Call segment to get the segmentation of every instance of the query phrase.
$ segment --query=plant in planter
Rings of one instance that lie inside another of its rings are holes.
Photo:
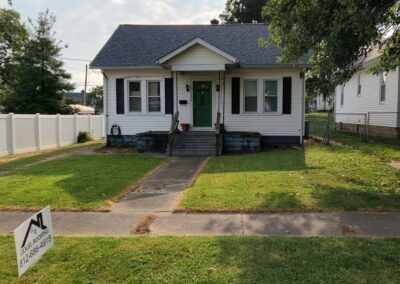
[[[190,124],[188,123],[181,123],[182,132],[188,132],[189,130]]]

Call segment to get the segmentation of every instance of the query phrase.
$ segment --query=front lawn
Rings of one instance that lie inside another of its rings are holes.
[[[334,238],[295,238],[275,237],[271,238],[253,237],[146,237],[124,238],[56,238],[54,247],[18,281],[14,245],[12,237],[0,237],[0,277],[2,283],[98,283],[398,283],[400,279],[400,239]]]
[[[102,154],[94,155],[79,155],[62,158],[29,167],[4,176],[0,176],[0,209],[29,209],[36,210],[49,205],[54,209],[76,209],[80,210],[101,209],[107,206],[113,198],[117,196],[127,188],[161,163],[163,159],[143,157],[139,155]]]
[[[374,156],[366,155],[362,151],[341,147],[318,145],[311,145],[302,150],[277,150],[255,154],[215,157],[211,159],[192,187],[185,193],[177,209],[221,211],[228,210],[266,211],[273,210],[316,210],[339,209],[349,210],[368,209],[383,210],[400,209],[400,171],[392,168]]]

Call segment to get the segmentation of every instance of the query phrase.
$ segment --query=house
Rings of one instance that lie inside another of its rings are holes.
[[[104,112],[106,117],[107,141],[109,145],[134,145],[145,148],[168,148],[171,155],[211,155],[226,152],[257,151],[266,146],[299,145],[303,144],[305,82],[303,73],[307,60],[306,56],[297,64],[280,64],[277,59],[281,52],[276,46],[263,47],[259,45],[259,38],[268,38],[268,30],[264,24],[243,24],[220,25],[120,25],[89,66],[93,69],[101,69],[104,76]],[[175,132],[175,126],[188,132]]]
[[[364,134],[368,133],[369,136],[382,137],[400,138],[400,73],[399,68],[393,71],[376,75],[368,71],[371,65],[379,60],[381,53],[379,49],[374,49],[363,62],[362,67],[349,81],[342,85],[337,86],[335,92],[335,119],[337,128],[344,131]]]
[[[328,111],[334,110],[333,109],[334,105],[333,100],[333,98],[324,98],[322,94],[317,94],[309,103],[309,110],[313,112]]]
[[[84,91],[80,91],[82,92],[65,92],[63,96],[65,100],[71,101],[77,104],[84,105],[85,105],[85,95]]]

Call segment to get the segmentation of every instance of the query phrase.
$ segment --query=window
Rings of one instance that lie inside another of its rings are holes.
[[[129,111],[132,112],[141,112],[142,107],[141,106],[141,82],[139,81],[135,81],[133,82],[129,82]]]
[[[244,86],[244,97],[245,99],[244,104],[244,108],[245,112],[257,112],[257,80],[246,80]]]
[[[161,110],[161,106],[160,87],[160,82],[158,81],[149,81],[147,84],[148,104],[148,112],[160,112]]]
[[[344,85],[341,85],[341,87],[340,92],[341,90],[340,99],[340,105],[343,106],[344,102]]]
[[[361,76],[362,75],[358,74],[357,81],[357,95],[360,96],[361,94]]]
[[[277,81],[265,81],[264,84],[264,112],[276,112],[277,110],[278,98]]]
[[[386,99],[386,86],[387,76],[387,72],[383,72],[385,73],[381,73],[380,82],[380,102],[384,102]]]

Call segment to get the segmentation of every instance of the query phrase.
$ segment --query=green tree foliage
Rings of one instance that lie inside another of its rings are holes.
[[[96,108],[102,108],[103,106],[103,86],[96,86],[91,90],[90,94],[90,98],[93,104],[95,104]]]
[[[44,12],[39,13],[36,23],[30,20],[30,39],[25,43],[24,52],[17,60],[16,79],[13,85],[13,92],[3,99],[2,103],[7,111],[18,113],[44,113],[48,114],[61,113],[69,113],[73,110],[63,102],[63,93],[74,88],[69,82],[71,76],[63,68],[63,63],[60,59],[60,53],[63,47],[61,43],[55,39],[55,34],[52,30],[56,18],[47,10]]]
[[[15,11],[8,9],[0,9],[0,96],[10,91],[9,90],[11,85],[15,78],[15,69],[16,67],[15,62],[16,58],[22,54],[23,47],[28,38],[28,32],[25,26],[21,23],[19,14]]]
[[[268,0],[227,0],[225,10],[220,16],[223,23],[251,23],[254,21],[263,22],[262,13],[262,9],[266,4]]]
[[[296,63],[303,55],[312,50],[312,55],[309,60],[314,83],[320,85],[324,89],[331,89],[334,85],[346,82],[361,66],[363,59],[374,47],[383,47],[385,51],[378,65],[374,67],[374,72],[388,71],[399,65],[400,55],[399,0],[363,0],[357,1],[345,0],[270,0],[262,12],[268,20],[271,35],[267,42],[277,44],[282,50],[281,61]],[[392,36],[388,36],[388,31],[393,31]]]

